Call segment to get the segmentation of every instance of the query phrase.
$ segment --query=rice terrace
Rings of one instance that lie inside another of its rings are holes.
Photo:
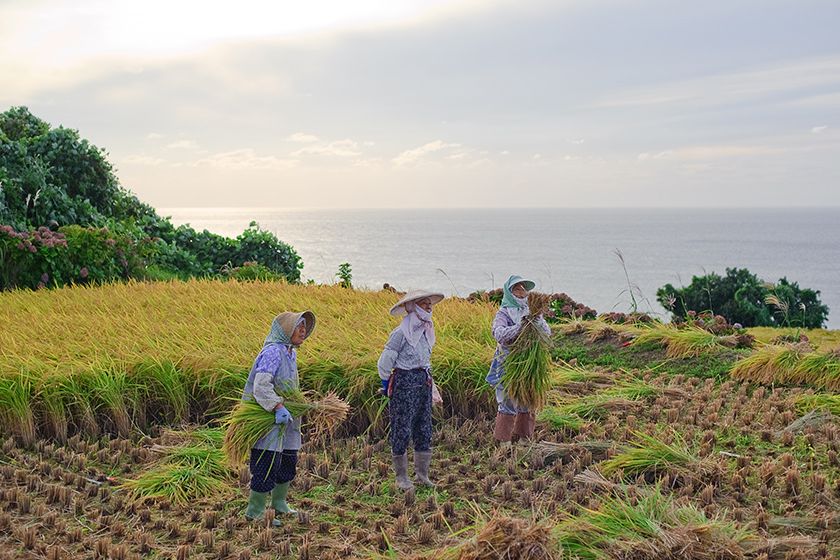
[[[270,281],[191,280],[151,283],[136,282],[0,293],[0,414],[3,440],[0,455],[0,558],[188,559],[361,558],[699,558],[765,559],[834,558],[840,553],[840,341],[833,331],[756,330],[754,335],[718,334],[699,325],[671,325],[614,315],[591,320],[568,320],[552,324],[550,384],[533,441],[501,449],[492,442],[495,403],[484,379],[495,345],[489,328],[496,306],[485,299],[446,299],[436,310],[437,343],[432,367],[445,404],[436,413],[434,433],[436,488],[399,492],[394,488],[387,442],[387,405],[377,389],[376,361],[394,320],[381,312],[398,299],[391,291],[368,291]],[[223,419],[236,401],[274,310],[296,307],[314,310],[321,324],[299,356],[302,389],[314,395],[335,394],[352,407],[337,430],[306,438],[293,486],[298,514],[274,528],[269,521],[248,524],[243,517],[249,477],[247,465],[229,463],[223,451]]]

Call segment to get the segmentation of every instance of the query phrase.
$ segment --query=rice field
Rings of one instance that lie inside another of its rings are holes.
[[[447,405],[436,421],[431,475],[438,487],[398,494],[393,485],[384,398],[377,396],[376,358],[396,320],[386,315],[395,294],[264,283],[191,282],[167,284],[137,284],[0,295],[0,558],[139,560],[145,558],[266,560],[323,558],[536,559],[718,558],[749,559],[837,558],[840,553],[840,427],[836,416],[838,396],[804,379],[800,384],[674,374],[662,367],[599,367],[555,361],[550,369],[551,387],[538,420],[535,440],[504,450],[493,445],[493,399],[483,380],[495,347],[489,331],[493,307],[451,300],[435,308],[438,342],[432,364]],[[303,389],[323,394],[332,389],[355,408],[344,433],[321,439],[306,437],[289,501],[300,512],[275,529],[267,522],[245,523],[248,468],[225,461],[222,414],[233,405],[274,313],[289,308],[314,310],[320,322],[300,352]],[[699,368],[717,348],[674,358],[663,348],[643,351],[653,363],[696,362]],[[632,352],[617,333],[591,342],[593,349],[608,344]],[[816,421],[799,422],[816,410]]]

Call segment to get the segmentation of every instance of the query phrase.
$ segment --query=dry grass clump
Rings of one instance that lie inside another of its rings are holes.
[[[736,362],[731,369],[732,378],[768,384],[781,383],[794,383],[832,390],[840,390],[840,352],[836,351],[825,352],[813,351],[807,343],[779,345],[767,345],[751,355]]]
[[[550,368],[551,360],[549,349],[550,337],[535,323],[538,317],[545,314],[548,308],[549,295],[531,292],[528,297],[529,314],[523,320],[523,326],[504,360],[504,373],[501,380],[506,392],[512,400],[536,412],[544,406],[547,392],[551,387],[551,373]]]
[[[413,560],[495,560],[499,559],[514,560],[557,560],[561,558],[553,541],[551,525],[544,523],[536,523],[522,519],[499,516],[495,516],[486,523],[476,537],[462,544],[438,550],[419,556],[414,556]]]

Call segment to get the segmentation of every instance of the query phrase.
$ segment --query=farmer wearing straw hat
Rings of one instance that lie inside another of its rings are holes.
[[[509,345],[513,343],[522,328],[522,321],[529,313],[527,300],[528,292],[535,287],[535,282],[513,274],[504,284],[501,306],[494,319],[492,327],[492,333],[498,344],[486,380],[495,390],[498,409],[495,425],[494,438],[503,446],[509,446],[511,442],[520,439],[530,439],[533,435],[535,424],[535,417],[531,411],[515,402],[507,396],[501,381],[504,371],[503,362],[510,350]],[[541,315],[535,324],[550,335],[550,327]]]
[[[399,326],[392,332],[378,361],[378,369],[384,392],[389,396],[390,436],[397,487],[402,490],[413,489],[413,483],[408,477],[407,450],[409,439],[413,440],[416,481],[424,486],[435,486],[429,478],[429,469],[431,458],[432,412],[432,397],[433,387],[430,357],[435,341],[434,327],[432,321],[432,307],[444,298],[444,294],[420,290],[416,290],[408,293],[389,310],[392,316],[404,316]]]
[[[262,519],[270,493],[272,507],[277,515],[297,513],[286,502],[289,486],[295,475],[298,451],[301,446],[300,418],[293,418],[283,404],[283,398],[278,395],[280,391],[299,388],[296,350],[311,334],[315,326],[315,316],[311,311],[281,313],[274,318],[269,332],[251,370],[243,392],[243,399],[253,399],[267,411],[275,411],[275,426],[255,443],[251,451],[249,464],[251,473],[250,494],[245,517],[250,520]],[[286,425],[281,439],[280,424]],[[280,526],[280,520],[274,518],[273,525]]]

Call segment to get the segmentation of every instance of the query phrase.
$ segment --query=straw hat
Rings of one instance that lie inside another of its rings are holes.
[[[400,316],[406,314],[405,304],[426,298],[430,299],[431,303],[436,304],[443,300],[445,296],[441,293],[424,290],[414,290],[409,292],[390,309],[390,315],[395,316]]]
[[[312,333],[315,327],[316,321],[314,313],[310,311],[306,311],[302,312],[287,312],[281,313],[276,317],[287,337],[291,337],[293,331],[299,320],[303,317],[306,327],[306,331],[305,338],[308,338]]]

